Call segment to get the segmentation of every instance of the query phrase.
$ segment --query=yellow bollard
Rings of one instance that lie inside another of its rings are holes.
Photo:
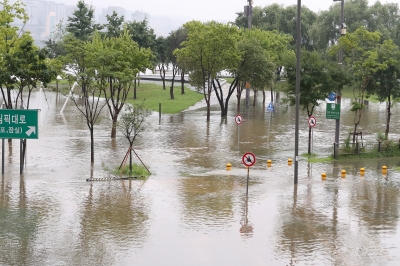
[[[326,180],[326,174],[324,171],[321,175],[321,179],[324,180]]]
[[[267,160],[267,166],[270,167],[272,166],[272,161],[271,160]]]
[[[344,178],[346,177],[346,170],[341,170],[341,177]]]
[[[290,157],[288,160],[288,165],[292,165],[292,159]]]
[[[231,164],[229,163],[227,163],[226,168],[226,170],[231,170]]]
[[[382,166],[382,174],[386,175],[387,173],[387,166]]]
[[[365,172],[365,169],[364,168],[360,168],[360,175],[363,176],[364,176]]]

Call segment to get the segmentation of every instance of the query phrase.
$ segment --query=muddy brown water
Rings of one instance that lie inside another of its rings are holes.
[[[111,122],[105,108],[95,131],[95,164],[93,174],[90,170],[90,143],[89,132],[83,118],[72,103],[68,101],[64,113],[59,113],[66,99],[53,93],[46,93],[46,97],[36,92],[32,97],[31,108],[39,108],[39,140],[28,140],[28,151],[23,175],[19,175],[19,139],[5,144],[5,173],[1,176],[0,197],[0,265],[229,265],[233,266],[250,265],[400,265],[399,187],[400,173],[394,169],[400,165],[399,158],[349,161],[333,163],[309,163],[302,157],[299,162],[299,185],[293,186],[294,170],[286,161],[294,156],[294,129],[295,109],[277,104],[274,113],[268,113],[260,103],[255,108],[251,107],[246,122],[239,126],[234,122],[236,102],[232,99],[227,120],[221,120],[218,106],[213,106],[210,123],[205,122],[205,107],[198,106],[176,115],[162,115],[161,124],[157,113],[152,114],[147,120],[149,124],[145,133],[140,134],[135,144],[136,152],[153,173],[147,180],[126,180],[86,182],[87,177],[108,177],[105,167],[113,168],[121,163],[129,146],[120,133],[115,141],[110,139]],[[313,152],[323,156],[331,155],[335,125],[333,120],[325,119],[325,104],[315,111],[317,124],[313,131]],[[378,127],[384,129],[386,104],[370,103],[364,113],[360,127],[366,140],[374,141]],[[350,100],[342,99],[341,141],[352,129],[353,115],[350,111]],[[299,154],[307,152],[307,116],[301,112]],[[390,138],[397,139],[400,135],[400,111],[396,106],[393,110]],[[257,162],[248,172],[241,162],[242,155],[249,151],[255,154]],[[380,169],[385,164],[388,168],[388,174],[383,176]],[[246,181],[249,172],[248,198],[246,198]],[[327,180],[321,181],[321,172],[327,172]],[[339,177],[342,169],[348,171],[345,178]],[[366,169],[364,177],[358,173],[361,167]],[[225,169],[227,163],[232,163],[232,170]],[[265,165],[268,159],[272,160],[272,167]]]

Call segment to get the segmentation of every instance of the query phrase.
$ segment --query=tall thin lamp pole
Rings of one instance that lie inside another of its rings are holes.
[[[298,181],[298,172],[299,138],[299,112],[300,90],[300,52],[301,36],[301,0],[297,0],[297,11],[296,44],[297,49],[296,56],[296,105],[295,138],[295,154],[294,177],[294,184],[297,185]]]
[[[345,28],[344,27],[344,0],[332,0],[335,2],[341,1],[341,5],[340,24],[340,36],[343,36]],[[340,116],[339,119],[336,119],[335,136],[335,145],[339,145],[340,120]],[[337,91],[336,104],[341,105],[341,91],[340,89]],[[341,68],[342,65],[342,59],[343,55],[342,54],[343,52],[341,48],[339,51],[338,59],[338,63]]]
[[[252,0],[248,0],[248,29],[251,29],[252,25]],[[245,111],[247,119],[248,117],[249,104],[250,98],[250,87],[247,83],[246,85],[246,104],[245,108],[246,112]]]

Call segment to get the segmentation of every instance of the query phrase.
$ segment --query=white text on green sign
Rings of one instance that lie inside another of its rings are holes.
[[[326,106],[326,118],[329,119],[340,119],[340,104],[332,103],[327,103]]]
[[[38,139],[38,110],[24,109],[0,109],[0,138],[19,139]]]

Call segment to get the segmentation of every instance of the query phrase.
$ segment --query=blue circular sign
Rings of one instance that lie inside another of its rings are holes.
[[[334,101],[336,98],[336,94],[334,92],[330,92],[332,93],[329,93],[328,98],[330,101]]]

